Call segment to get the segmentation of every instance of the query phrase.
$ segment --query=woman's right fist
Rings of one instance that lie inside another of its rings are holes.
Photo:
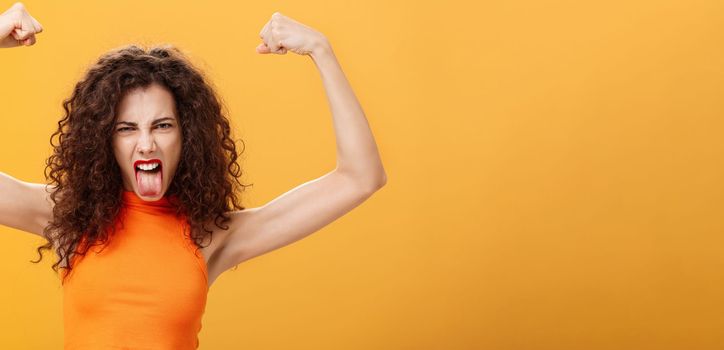
[[[20,46],[24,45],[27,46],[33,45],[36,41],[35,34],[41,33],[43,29],[39,22],[32,17],[27,11],[23,3],[17,2],[6,11],[0,14],[0,48],[6,48]]]

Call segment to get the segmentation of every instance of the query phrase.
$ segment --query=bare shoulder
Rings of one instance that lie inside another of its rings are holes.
[[[53,207],[53,203],[50,196],[54,188],[45,184],[33,183],[21,181],[9,175],[0,172],[0,224],[40,236],[45,238],[43,232],[45,228],[52,219]]]

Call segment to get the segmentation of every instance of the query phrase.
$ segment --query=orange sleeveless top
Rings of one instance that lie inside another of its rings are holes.
[[[185,219],[177,218],[167,197],[154,201],[144,201],[133,192],[123,190],[123,204],[119,217],[116,221],[116,233],[110,236],[107,244],[101,251],[101,245],[91,247],[85,255],[73,254],[72,261],[73,267],[63,285],[64,350],[100,349],[198,349],[198,339],[208,291],[207,267],[203,255],[182,229],[188,226]],[[67,274],[67,268],[61,268],[62,277]]]

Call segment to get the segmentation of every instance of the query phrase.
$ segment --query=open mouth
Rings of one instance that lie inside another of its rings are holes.
[[[161,194],[163,181],[162,162],[158,159],[152,159],[148,160],[139,160],[134,163],[136,186],[140,195],[154,197]]]
[[[139,171],[147,173],[156,173],[162,169],[162,164],[160,160],[156,159],[150,160],[139,160],[134,163],[134,168],[136,173],[140,172]]]

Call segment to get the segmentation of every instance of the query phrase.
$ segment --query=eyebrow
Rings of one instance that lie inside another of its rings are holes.
[[[173,121],[176,119],[168,117],[163,117],[165,118],[160,118],[153,121],[152,124],[153,125],[157,124],[163,121],[169,120]],[[132,126],[138,126],[138,124],[134,122],[121,121],[114,124],[117,126],[120,124],[124,124]]]

